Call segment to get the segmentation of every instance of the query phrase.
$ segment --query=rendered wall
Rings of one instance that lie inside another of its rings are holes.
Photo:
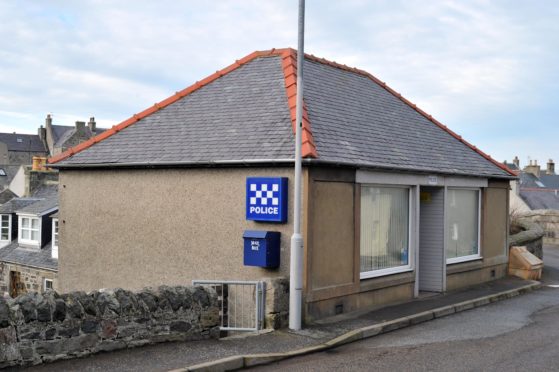
[[[289,273],[289,255],[293,216],[292,205],[293,195],[292,170],[284,168],[238,168],[234,169],[173,169],[81,171],[60,171],[60,208],[59,283],[62,291],[119,287],[130,289],[161,285],[189,285],[192,279],[253,280],[264,278],[287,277]],[[284,176],[289,178],[288,224],[257,223],[245,220],[245,185],[247,176]],[[243,266],[243,233],[245,229],[281,231],[280,268],[273,270]]]

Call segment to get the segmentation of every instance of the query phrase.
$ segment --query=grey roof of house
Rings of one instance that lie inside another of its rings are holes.
[[[4,190],[0,192],[0,206],[4,204],[14,198],[15,198],[19,197],[13,192],[9,189],[4,189]]]
[[[66,132],[70,131],[76,127],[72,126],[54,125],[53,125],[52,124],[52,128],[53,142],[56,143]]]
[[[7,188],[17,173],[21,165],[17,164],[19,165],[0,165],[0,169],[3,169],[6,175],[4,176],[0,176],[0,189]]]
[[[559,189],[559,175],[553,174],[540,174],[540,179],[543,184],[548,188],[557,189]]]
[[[550,191],[545,189],[539,190],[524,190],[520,189],[520,196],[532,210],[541,209],[552,209],[559,210],[559,197],[554,191]]]
[[[8,151],[39,152],[46,152],[46,148],[38,135],[25,134],[9,133],[0,133],[0,142],[4,142],[8,146]]]
[[[279,56],[257,58],[115,134],[59,163],[59,167],[89,164],[111,166],[122,164],[140,164],[144,165],[202,163],[229,161],[286,160],[294,158],[294,140],[285,88],[285,81]],[[394,95],[366,76],[314,61],[305,60],[305,100],[318,154],[318,161],[384,169],[418,171],[471,176],[513,178],[510,174],[495,165],[439,127]]]
[[[20,247],[15,239],[11,244],[0,249],[0,261],[13,263],[21,265],[43,268],[58,271],[58,260],[53,258],[52,257],[52,248],[50,243],[45,246],[41,249],[37,249]]]
[[[520,183],[521,187],[528,188],[543,188],[546,186],[539,179],[539,178],[532,174],[527,172],[522,171],[519,176],[520,178]]]
[[[54,139],[54,145],[57,147],[62,147],[66,141],[72,137],[76,130],[75,126],[52,125],[52,131]],[[95,132],[92,132],[86,124],[85,129],[88,138],[101,133],[105,131],[105,128],[96,128]]]
[[[517,165],[513,163],[509,163],[505,161],[505,162],[502,163],[510,169],[513,170],[519,170],[518,166]]]
[[[58,196],[51,197],[45,198],[37,201],[26,206],[16,210],[16,213],[27,214],[42,215],[49,211],[53,210],[58,208]]]
[[[42,199],[36,198],[14,198],[0,206],[0,214],[9,214],[14,213],[19,210],[29,205],[37,202]]]

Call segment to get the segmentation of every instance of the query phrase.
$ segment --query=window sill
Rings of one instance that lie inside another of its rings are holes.
[[[399,267],[395,268],[385,269],[374,271],[360,273],[360,280],[364,280],[368,279],[381,277],[396,274],[408,272],[414,271],[413,270],[410,266],[406,266],[404,267]]]
[[[471,256],[466,256],[448,259],[446,260],[447,265],[449,265],[467,262],[475,261],[479,260],[483,260],[483,257],[479,255],[469,255]]]

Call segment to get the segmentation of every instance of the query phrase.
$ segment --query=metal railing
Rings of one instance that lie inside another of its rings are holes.
[[[257,331],[263,328],[264,322],[265,292],[265,282],[259,281],[233,281],[211,280],[193,280],[191,284],[196,285],[208,286],[214,289],[218,296],[218,303],[220,310],[220,330],[225,331]]]

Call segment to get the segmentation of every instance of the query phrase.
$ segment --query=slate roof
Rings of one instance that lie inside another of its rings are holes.
[[[104,166],[133,165],[208,164],[224,162],[255,163],[262,160],[277,161],[292,161],[294,156],[293,113],[293,66],[286,57],[292,50],[258,52],[186,89],[120,124],[114,128],[50,160],[60,168],[87,165]],[[343,164],[353,166],[474,176],[514,178],[504,165],[493,160],[395,92],[370,74],[306,55],[304,80],[305,84],[304,100],[306,105],[303,144],[303,154],[309,163],[317,162]]]
[[[14,198],[15,198],[19,197],[13,192],[9,189],[7,188],[2,191],[0,191],[0,206],[4,204]]]
[[[543,209],[552,209],[559,210],[559,197],[554,190],[543,189],[539,190],[525,190],[521,189],[519,194],[520,196],[532,210]]]
[[[6,175],[4,176],[0,175],[0,189],[7,188],[17,173],[21,165],[17,164],[19,165],[0,165],[0,169],[4,170],[4,171]]]
[[[38,135],[25,134],[9,133],[0,133],[0,142],[4,142],[8,146],[8,151],[37,152],[46,152],[46,148]]]
[[[42,199],[36,198],[14,198],[4,204],[0,208],[0,214],[8,214],[15,213],[19,210],[29,205],[37,202]]]
[[[502,163],[509,168],[509,169],[514,171],[518,171],[520,170],[516,164],[514,163],[509,163],[505,161],[505,162]]]
[[[52,248],[50,243],[45,246],[41,249],[26,248],[20,247],[15,239],[12,243],[0,249],[0,261],[47,269],[58,271],[58,260],[53,258],[52,257]]]
[[[17,210],[16,209],[16,213],[28,214],[41,215],[58,207],[58,196],[52,196],[47,198],[42,199],[28,205]]]
[[[66,141],[72,137],[75,134],[76,130],[75,126],[52,125],[53,132],[54,147],[62,147]],[[86,124],[84,130],[88,138],[98,134],[102,133],[107,129],[101,128],[96,128],[96,132],[92,132]]]
[[[519,176],[520,178],[520,186],[524,188],[545,188],[545,186],[536,176],[531,173],[526,172],[522,171]]]
[[[553,174],[540,174],[540,181],[546,186],[544,187],[555,189],[559,189],[559,175]]]

